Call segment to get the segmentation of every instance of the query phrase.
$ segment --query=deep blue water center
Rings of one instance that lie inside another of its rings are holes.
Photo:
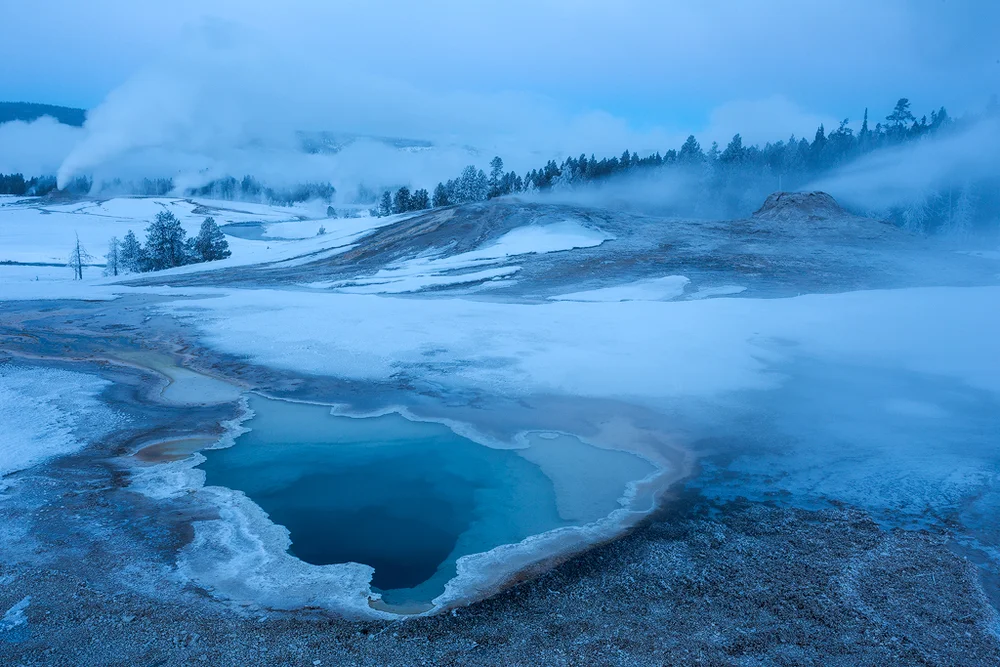
[[[573,522],[559,516],[553,483],[538,466],[513,451],[488,448],[459,436],[444,425],[411,421],[397,415],[358,419],[331,415],[329,408],[252,397],[250,403],[256,415],[249,421],[250,431],[238,437],[234,447],[204,452],[207,483],[240,490],[267,512],[272,521],[289,529],[292,555],[312,564],[363,563],[374,567],[372,586],[381,591],[386,602],[428,602],[444,590],[444,585],[455,573],[455,561],[462,555],[483,551]]]

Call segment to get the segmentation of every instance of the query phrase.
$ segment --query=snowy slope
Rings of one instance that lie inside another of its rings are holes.
[[[330,288],[347,293],[374,294],[406,293],[446,286],[453,286],[510,278],[521,269],[517,266],[504,265],[507,259],[527,255],[538,255],[598,246],[614,237],[599,230],[585,227],[572,219],[545,225],[530,225],[514,229],[476,250],[449,255],[443,252],[427,256],[420,256],[391,265],[371,275],[344,281],[325,283],[310,283],[310,287]]]

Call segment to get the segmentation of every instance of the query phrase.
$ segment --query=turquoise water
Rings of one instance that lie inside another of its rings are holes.
[[[559,527],[585,523],[616,510],[627,480],[647,475],[652,466],[629,454],[593,448],[579,441],[548,452],[539,446],[540,462],[533,462],[516,451],[491,449],[459,436],[444,425],[411,421],[397,415],[358,419],[331,415],[329,408],[250,397],[255,415],[247,424],[252,430],[238,437],[234,447],[204,452],[207,484],[239,489],[268,513],[271,520],[289,529],[293,556],[313,564],[360,562],[374,567],[373,585],[390,604],[427,603],[442,592],[447,581],[455,575],[455,561],[464,554],[481,552]],[[595,465],[616,470],[624,478],[606,485],[603,499],[590,492],[586,506],[570,497],[557,499],[557,486],[565,487],[568,481],[559,478],[559,450],[579,459],[580,447],[597,453]]]

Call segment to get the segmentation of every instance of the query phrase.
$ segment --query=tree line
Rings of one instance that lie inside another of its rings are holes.
[[[45,176],[26,178],[20,172],[10,174],[0,174],[0,195],[31,196],[44,196],[59,190],[55,176]],[[83,177],[77,177],[62,190],[71,194],[85,194],[90,191],[92,184],[89,178]]]
[[[113,237],[109,242],[104,274],[108,276],[154,271],[192,264],[228,258],[232,255],[223,232],[212,217],[205,218],[196,236],[188,238],[180,222],[172,212],[164,211],[157,214],[146,230],[145,244],[141,244],[133,231],[129,230],[123,239]],[[69,265],[74,271],[74,279],[82,279],[84,266],[92,258],[82,246],[78,237],[70,256]]]
[[[491,160],[489,173],[468,165],[456,178],[437,184],[430,199],[430,207],[483,201],[505,195],[565,189],[607,181],[625,175],[656,174],[674,178],[683,185],[686,195],[672,200],[666,213],[723,218],[745,216],[776,190],[796,190],[842,166],[873,152],[917,141],[936,134],[958,130],[978,119],[952,119],[944,106],[918,118],[912,113],[910,100],[901,97],[885,119],[871,124],[867,108],[858,132],[849,127],[849,119],[844,119],[832,132],[820,124],[811,141],[803,137],[767,143],[763,146],[744,144],[741,134],[736,134],[723,149],[715,141],[705,150],[692,134],[679,148],[642,156],[626,149],[620,156],[597,158],[592,154],[553,160],[522,175],[506,170],[499,155]],[[902,202],[883,211],[866,211],[920,231],[932,231],[942,228],[961,230],[991,218],[1000,207],[1000,182],[980,179],[928,191],[915,201]],[[384,215],[428,208],[426,202],[406,208],[396,205],[397,197],[385,192],[373,214]],[[998,114],[997,104],[993,101],[986,113]]]
[[[332,200],[337,190],[329,183],[305,183],[283,188],[267,186],[254,177],[246,174],[242,179],[227,177],[213,180],[201,186],[184,188],[182,196],[199,197],[236,201],[252,201],[280,205],[286,205],[318,199],[326,201]],[[0,174],[0,194],[22,196],[44,196],[57,191],[84,196],[94,190],[92,179],[82,176],[75,179],[60,191],[55,176],[43,176],[26,179],[22,173]],[[176,191],[173,178],[144,178],[140,180],[126,180],[116,178],[100,183],[96,190],[104,197],[119,195],[140,196],[166,196]]]

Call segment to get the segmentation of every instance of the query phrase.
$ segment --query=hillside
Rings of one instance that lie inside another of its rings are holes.
[[[26,102],[0,102],[0,124],[12,121],[24,121],[29,122],[44,116],[51,116],[61,123],[77,127],[82,126],[86,118],[86,110],[77,108],[59,106]]]

